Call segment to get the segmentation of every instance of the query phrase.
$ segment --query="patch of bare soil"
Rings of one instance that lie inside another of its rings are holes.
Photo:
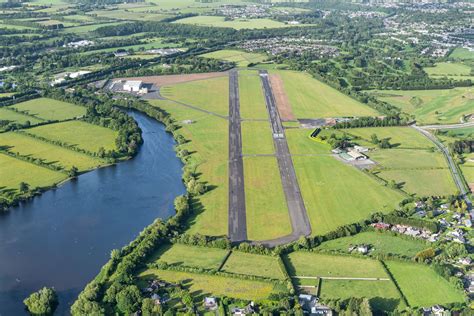
[[[276,74],[270,74],[269,77],[276,103],[282,121],[294,121],[295,119],[294,115],[293,115],[290,102],[284,88],[283,81],[280,75]]]

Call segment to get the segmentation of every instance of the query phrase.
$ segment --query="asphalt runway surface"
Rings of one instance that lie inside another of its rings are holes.
[[[229,73],[229,205],[228,210],[229,214],[228,229],[229,237],[232,242],[238,242],[247,240],[246,212],[245,201],[244,175],[243,166],[240,108],[238,77],[238,72],[232,69]]]

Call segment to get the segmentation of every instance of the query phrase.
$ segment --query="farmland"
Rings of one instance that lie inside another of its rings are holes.
[[[214,16],[196,16],[194,17],[185,18],[174,22],[175,23],[191,24],[195,25],[204,26],[223,27],[232,28],[237,30],[244,29],[254,29],[277,28],[288,27],[289,25],[284,24],[284,23],[268,19],[238,19],[230,21],[226,21],[224,17]]]
[[[371,147],[376,146],[371,141],[371,135],[375,134],[379,140],[388,138],[393,147],[400,148],[406,148],[429,149],[434,147],[434,144],[431,142],[424,136],[412,128],[406,127],[376,127],[372,128],[361,128],[347,129],[342,131],[357,137],[364,141],[365,143],[359,145],[369,146]],[[355,142],[359,142],[358,138]]]
[[[274,279],[283,279],[284,277],[282,272],[278,263],[278,259],[275,257],[238,252],[234,251],[230,256],[223,267],[223,271],[239,274],[253,275],[258,276],[266,277]]]
[[[238,67],[246,67],[251,64],[255,64],[263,61],[266,59],[266,55],[255,53],[250,53],[242,51],[232,50],[221,50],[201,55],[200,56],[213,59],[218,59],[227,61],[231,62],[235,62]]]
[[[71,119],[77,117],[83,116],[86,112],[86,108],[68,103],[51,99],[45,98],[40,98],[16,104],[11,107],[21,112],[24,112],[30,115],[46,120],[60,120]]]
[[[227,254],[227,251],[220,249],[197,247],[178,244],[166,246],[161,247],[159,251],[153,255],[156,261],[160,263],[166,263],[172,265],[181,265],[189,267],[197,267],[211,269],[217,269]]]
[[[458,47],[459,48],[454,49],[454,50],[449,56],[450,58],[457,59],[466,60],[470,60],[474,59],[474,52],[467,49]]]
[[[44,121],[43,120],[39,118],[23,114],[10,109],[5,107],[6,108],[0,108],[0,120],[4,120],[21,124],[24,124],[29,121],[31,125],[34,125]]]

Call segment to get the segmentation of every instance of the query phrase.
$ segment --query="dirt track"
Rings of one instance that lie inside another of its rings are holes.
[[[287,95],[284,88],[283,82],[280,75],[276,74],[270,74],[269,77],[276,103],[280,117],[282,121],[291,121],[296,120],[292,112],[291,105]]]
[[[138,77],[118,78],[114,80],[139,80],[145,82],[143,83],[148,83],[153,84],[159,87],[167,85],[171,85],[193,81],[213,78],[226,76],[229,74],[226,72],[214,72],[210,73],[199,73],[193,74],[173,75],[151,76]]]

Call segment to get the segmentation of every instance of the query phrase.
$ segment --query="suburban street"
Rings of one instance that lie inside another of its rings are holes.
[[[228,212],[229,212],[228,228],[229,238],[233,242],[245,241],[247,238],[245,196],[242,151],[241,122],[240,115],[239,87],[238,84],[238,73],[235,69],[229,72],[229,203]]]
[[[272,128],[275,151],[279,167],[281,179],[292,226],[292,234],[275,240],[263,242],[261,243],[271,246],[297,239],[302,236],[306,236],[311,234],[311,228],[304,203],[302,197],[291,157],[281,121],[279,116],[270,82],[266,71],[260,71],[260,76],[264,92],[266,105],[270,118]]]

